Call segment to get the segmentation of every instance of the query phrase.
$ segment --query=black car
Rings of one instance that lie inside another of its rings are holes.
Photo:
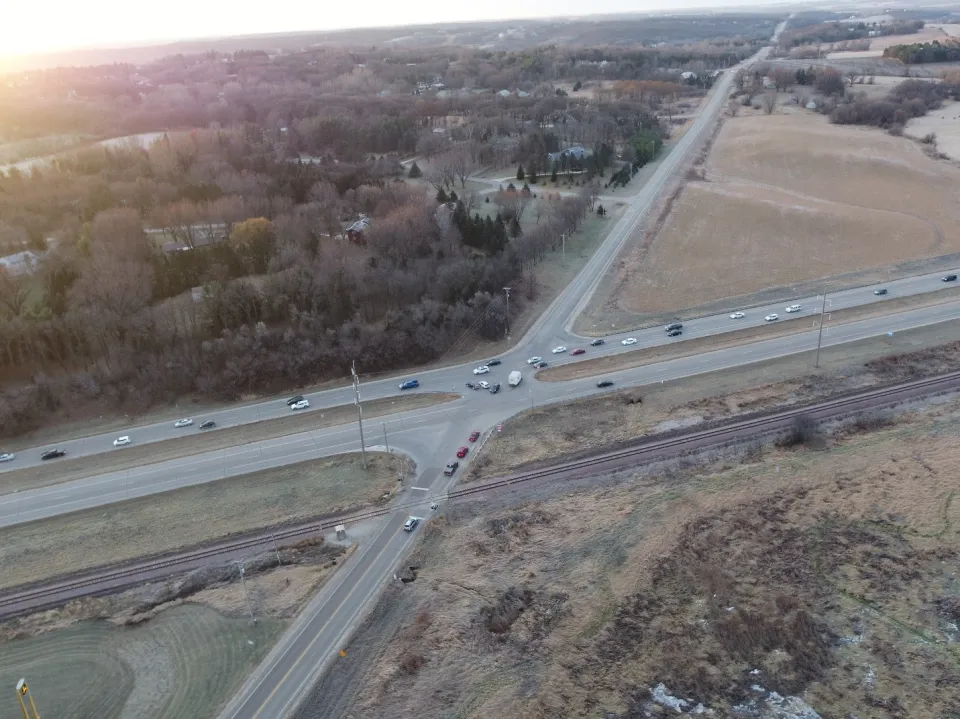
[[[476,389],[477,387],[478,386],[474,383],[470,381],[466,382],[466,387],[472,389]]]
[[[943,282],[952,282],[957,280],[957,275],[955,274],[950,274],[941,278],[942,283]]]
[[[495,394],[499,392],[501,387],[500,383],[496,383],[491,386],[490,385],[489,391],[491,394]]]
[[[290,406],[305,399],[302,395],[298,395],[288,399],[286,402],[287,405]]]
[[[202,423],[199,427],[199,429],[210,429],[216,427],[215,421],[211,420],[207,420]]]
[[[682,323],[677,322],[669,324],[664,329],[669,333],[678,330],[682,329],[683,326]]]
[[[548,363],[544,361],[540,361],[533,366],[536,368],[541,369],[546,368],[548,367]]]
[[[602,339],[596,339],[592,341],[591,340],[590,346],[599,346],[604,344],[606,342]]]
[[[603,388],[613,386],[614,382],[609,380],[602,380],[596,383],[598,388]]]
[[[455,461],[446,465],[443,473],[447,476],[452,476],[456,471],[459,466],[459,462]]]
[[[501,365],[501,360],[497,359],[493,359],[486,362],[487,367],[497,366]]]
[[[62,457],[67,454],[65,450],[57,449],[49,449],[51,450],[44,451],[41,455],[41,460],[48,460]]]
[[[675,329],[667,332],[667,336],[671,337],[675,337],[681,335],[682,335],[682,330],[678,329]]]
[[[874,290],[874,295],[885,295],[889,292],[888,291],[885,287],[880,289]]]

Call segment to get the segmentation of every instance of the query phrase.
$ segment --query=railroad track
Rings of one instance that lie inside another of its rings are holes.
[[[454,501],[532,481],[576,478],[672,457],[749,438],[754,438],[788,429],[796,415],[805,414],[822,421],[960,388],[960,371],[949,374],[876,389],[816,404],[767,413],[695,431],[678,430],[666,436],[661,435],[633,446],[576,459],[480,483],[433,498],[439,501]],[[328,518],[292,527],[281,528],[141,562],[33,586],[25,586],[0,595],[0,617],[7,617],[59,605],[81,596],[93,596],[111,593],[142,583],[211,564],[211,560],[224,561],[240,557],[256,549],[267,551],[276,546],[323,532],[342,524],[348,525],[400,511],[423,504],[423,499],[352,515]]]

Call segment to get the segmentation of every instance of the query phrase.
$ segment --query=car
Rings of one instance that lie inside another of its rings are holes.
[[[458,449],[456,454],[458,458],[464,458],[467,454],[469,452],[469,448],[466,446],[462,446]]]
[[[65,450],[57,449],[51,449],[44,451],[41,455],[41,460],[48,460],[57,458],[65,456],[67,454]]]
[[[481,381],[477,383],[477,387],[480,389],[488,389],[490,388],[490,384],[485,381]]]
[[[419,518],[411,516],[406,520],[403,526],[403,530],[407,532],[413,531],[419,523]]]
[[[501,383],[495,383],[489,387],[489,391],[491,394],[495,394],[499,392],[501,387]]]
[[[567,348],[564,346],[558,346],[552,349],[552,354],[558,354],[563,353],[567,351]]]
[[[743,312],[738,311],[731,314],[730,313],[730,318],[733,319],[740,319],[745,317],[745,313]]]
[[[310,404],[308,400],[305,399],[290,405],[290,409],[295,411],[309,408]]]
[[[777,314],[776,313],[772,313],[765,316],[764,320],[768,322],[775,321],[779,319]]]
[[[795,304],[785,308],[786,313],[792,313],[799,312],[803,307],[799,304]]]
[[[202,423],[198,428],[202,430],[216,428],[216,423],[212,420],[207,420]]]
[[[131,440],[129,436],[121,436],[114,440],[112,444],[116,447],[123,446],[130,444]]]
[[[287,405],[290,406],[304,400],[304,395],[296,395],[296,396],[289,398],[286,402]]]
[[[941,278],[942,283],[943,282],[952,282],[957,280],[957,275],[955,274],[950,274]]]
[[[604,388],[608,387],[613,386],[614,382],[609,380],[602,380],[598,382],[597,383],[596,387],[600,388]]]
[[[585,354],[586,350],[582,348],[578,348],[571,352],[572,353],[570,354],[575,356]]]
[[[193,425],[193,420],[189,418],[185,418],[179,420],[175,422],[174,427],[179,428],[187,427]]]
[[[497,359],[492,359],[485,364],[490,367],[497,366],[501,365],[501,360]]]
[[[476,389],[477,385],[473,382],[469,381],[465,383],[465,386],[470,389]]]
[[[637,341],[636,338],[631,337],[623,340],[621,342],[622,345],[627,346],[631,345],[636,344]]]
[[[665,331],[670,332],[682,329],[683,326],[682,323],[676,322],[670,324],[665,327]]]
[[[481,432],[479,431],[472,431],[468,438],[469,443],[470,442],[476,442],[479,438],[481,436]]]
[[[590,346],[600,346],[604,344],[606,340],[600,339],[596,339],[590,342]]]
[[[483,365],[473,369],[473,375],[480,375],[485,374],[490,372],[489,366]]]
[[[876,295],[884,295],[888,294],[888,290],[885,288],[882,288],[874,290],[873,294]]]
[[[6,462],[11,461],[15,458],[15,454],[11,453],[2,452],[0,455],[0,462]]]
[[[447,476],[452,476],[456,471],[459,466],[459,462],[455,461],[447,464],[444,470],[444,474]]]
[[[675,329],[668,332],[667,331],[667,336],[672,337],[674,337],[682,335],[682,330],[678,329]]]
[[[527,364],[534,365],[535,365],[541,361],[542,361],[542,357],[536,356],[532,356],[534,357],[529,358],[526,360]]]
[[[411,379],[404,382],[399,385],[400,390],[404,390],[411,389],[419,387],[419,381],[415,379]]]
[[[550,365],[545,361],[541,361],[534,365],[535,368],[541,369],[546,368]]]

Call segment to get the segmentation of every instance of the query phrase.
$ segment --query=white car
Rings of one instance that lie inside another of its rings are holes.
[[[625,346],[636,344],[637,341],[636,338],[627,338],[621,341],[621,344]]]
[[[745,313],[743,312],[738,312],[731,313],[730,318],[733,319],[740,319],[745,317]]]
[[[131,443],[131,440],[129,436],[122,436],[113,441],[113,445],[116,447],[127,445]]]
[[[564,346],[559,346],[554,348],[553,347],[552,353],[554,354],[558,354],[563,353],[567,351],[567,348]]]
[[[3,452],[5,453],[0,453],[0,462],[4,462],[11,461],[15,458],[15,454],[11,453],[7,453]]]
[[[174,424],[175,428],[180,428],[189,426],[193,425],[193,420],[188,418],[177,420]]]
[[[489,389],[490,385],[488,382],[484,381],[479,381],[478,386],[482,389]]]
[[[526,363],[531,365],[536,364],[542,361],[542,357],[536,356],[527,359]]]
[[[473,369],[473,375],[480,375],[485,374],[490,372],[490,368],[485,365]]]
[[[309,408],[310,404],[308,400],[304,399],[294,403],[290,406],[292,410],[299,410]]]
[[[773,313],[766,316],[765,316],[764,320],[768,322],[775,321],[779,319],[777,314]]]
[[[799,304],[795,304],[785,308],[786,313],[792,313],[799,312],[803,307]]]

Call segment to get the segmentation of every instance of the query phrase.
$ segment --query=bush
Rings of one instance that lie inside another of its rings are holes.
[[[921,143],[930,145],[936,143],[936,133],[928,133],[921,139]]]
[[[412,651],[406,651],[401,657],[399,663],[399,667],[402,672],[409,675],[415,674],[422,667],[425,662],[424,656],[418,652]]]
[[[811,444],[819,435],[817,422],[813,417],[807,414],[798,414],[793,419],[789,432],[780,443],[781,446],[788,447]]]

